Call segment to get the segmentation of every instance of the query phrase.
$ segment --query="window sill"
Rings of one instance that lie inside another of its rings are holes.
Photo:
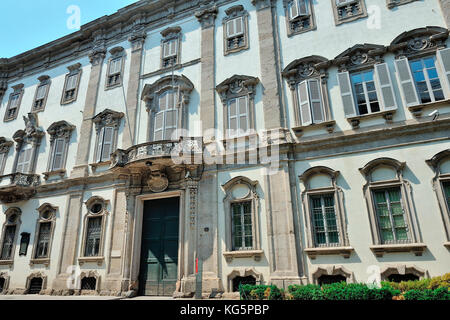
[[[363,12],[356,14],[350,17],[341,18],[337,17],[336,22],[336,26],[346,23],[354,21],[359,19],[364,18],[368,16],[367,13]],[[337,10],[339,10],[338,8]]]
[[[350,117],[347,118],[347,121],[351,124],[353,129],[358,129],[359,127],[360,121],[364,119],[368,119],[377,117],[381,116],[385,119],[387,123],[392,122],[393,116],[395,114],[396,110],[389,110],[387,111],[382,111],[361,115]]]
[[[338,247],[326,247],[308,248],[304,249],[304,250],[309,257],[310,259],[314,260],[319,255],[341,255],[346,259],[350,258],[350,257],[353,251],[354,253],[354,248],[349,246],[345,247],[342,246]]]
[[[303,133],[305,129],[314,128],[325,128],[330,134],[333,133],[335,128],[336,122],[335,120],[329,120],[319,123],[315,123],[305,126],[301,126],[293,127],[292,129],[297,136],[301,136]]]
[[[444,99],[444,100],[417,105],[413,106],[409,106],[408,109],[416,118],[420,118],[424,109],[428,109],[434,107],[440,107],[447,104],[450,104],[450,99]]]
[[[80,257],[79,256],[78,261],[81,267],[84,263],[97,263],[98,266],[101,266],[103,263],[105,259],[103,256],[98,256],[100,257]]]
[[[14,264],[14,260],[0,260],[0,265],[9,265],[10,267]]]
[[[246,44],[243,45],[238,47],[228,48],[225,49],[224,56],[226,56],[230,54],[240,52],[240,51],[249,49],[249,46]]]
[[[72,103],[76,101],[76,99],[69,99],[71,100],[61,101],[61,105],[67,105]]]
[[[61,178],[65,178],[64,177],[66,173],[66,170],[64,169],[59,169],[61,170],[57,170],[48,172],[43,172],[44,180],[48,180],[50,177],[54,176],[58,176],[58,174]]]
[[[48,258],[43,258],[41,259],[31,259],[30,261],[30,265],[45,265],[47,268],[50,264],[50,259]]]
[[[111,90],[119,87],[122,87],[122,82],[119,82],[121,83],[110,85],[105,85],[105,91]]]
[[[4,122],[9,122],[13,121],[17,119],[17,115],[16,117],[5,119],[4,118]]]
[[[404,244],[392,244],[374,245],[370,246],[370,248],[374,254],[378,257],[384,257],[382,256],[386,253],[412,252],[417,256],[422,256],[423,252],[425,251],[427,247],[425,244],[421,243],[406,243]]]
[[[236,258],[252,258],[252,256],[255,261],[260,261],[264,253],[263,250],[244,250],[240,251],[234,251],[224,252],[223,255],[228,263],[230,263]]]

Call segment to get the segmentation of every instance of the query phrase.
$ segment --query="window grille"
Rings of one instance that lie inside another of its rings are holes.
[[[28,289],[28,294],[39,294],[42,289],[43,281],[43,279],[41,278],[33,278],[30,280],[29,291]]]
[[[88,219],[87,228],[86,238],[85,255],[87,257],[91,257],[98,256],[100,251],[101,230],[102,228],[102,217],[93,217]]]
[[[13,246],[15,238],[16,227],[17,226],[13,225],[11,226],[7,226],[5,229],[5,234],[3,242],[2,250],[1,255],[1,260],[10,260],[12,257],[13,252],[12,251]]]
[[[96,283],[97,281],[95,277],[84,277],[81,281],[81,290],[96,290]]]
[[[36,258],[45,258],[48,256],[50,240],[51,227],[51,223],[50,222],[46,222],[44,223],[40,223],[39,231],[37,248],[36,253]]]
[[[312,219],[314,231],[314,235],[316,246],[336,246],[340,243],[339,239],[339,235],[337,222],[335,210],[334,197],[332,193],[327,195],[311,196],[311,209]]]
[[[233,250],[249,250],[253,248],[252,216],[251,209],[251,201],[246,201],[248,202],[233,203],[231,207],[232,212],[233,240]]]

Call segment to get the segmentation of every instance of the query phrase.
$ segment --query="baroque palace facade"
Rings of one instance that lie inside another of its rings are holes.
[[[142,0],[83,26],[79,31],[18,56],[0,60],[0,212],[0,291],[4,294],[39,294],[163,295],[190,296],[201,286],[203,294],[233,293],[240,283],[272,283],[284,288],[291,284],[326,283],[337,281],[365,282],[372,277],[397,281],[436,276],[450,271],[450,44],[449,37],[450,1],[444,0],[239,0]]]

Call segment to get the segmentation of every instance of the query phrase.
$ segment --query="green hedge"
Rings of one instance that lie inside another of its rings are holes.
[[[318,285],[289,285],[287,293],[273,285],[242,285],[239,290],[242,300],[341,300],[450,300],[450,295],[449,288],[445,283],[433,281],[433,278],[426,281],[409,281],[402,284],[397,283],[383,282],[381,288],[372,287],[365,284],[348,284],[344,282],[320,286]],[[448,280],[448,277],[442,276],[441,281],[444,277],[444,282]]]

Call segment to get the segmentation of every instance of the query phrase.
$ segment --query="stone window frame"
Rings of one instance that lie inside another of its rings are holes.
[[[43,173],[45,181],[47,180],[52,176],[58,175],[63,178],[66,172],[66,166],[68,151],[70,143],[71,136],[73,131],[76,127],[64,120],[53,123],[47,130],[48,135],[49,133],[50,139],[50,153],[47,166],[47,172]],[[57,170],[53,170],[53,161],[55,152],[56,144],[57,139],[64,139],[64,146],[62,162],[62,168]]]
[[[8,122],[12,121],[16,119],[19,113],[22,100],[25,91],[24,88],[24,84],[21,83],[14,86],[12,88],[14,91],[10,94],[9,99],[5,113],[4,118],[4,122]],[[10,112],[12,100],[14,96],[18,96],[16,111],[13,116],[8,116],[9,110]]]
[[[389,265],[382,267],[380,271],[381,281],[389,281],[388,278],[390,275],[395,274],[406,275],[404,274],[410,273],[416,275],[421,280],[427,277],[427,271],[414,265],[406,264],[396,264],[394,265]]]
[[[257,271],[254,267],[249,267],[251,268],[237,268],[232,270],[232,272],[227,275],[227,289],[226,287],[227,292],[233,292],[233,280],[237,277],[244,277],[253,276],[255,279],[257,284],[262,284],[263,280],[263,275],[262,273]]]
[[[312,126],[324,126],[330,134],[333,132],[336,121],[332,117],[328,87],[328,74],[327,70],[329,67],[331,62],[327,59],[323,57],[314,55],[292,61],[283,71],[282,75],[288,83],[292,98],[293,104],[295,124],[294,132],[301,133],[305,127]],[[322,122],[314,123],[312,120],[312,123],[308,125],[302,125],[298,89],[299,84],[310,79],[314,79],[319,80],[321,97],[323,120]]]
[[[105,83],[105,90],[108,90],[113,89],[119,87],[123,85],[124,71],[125,67],[125,63],[126,53],[124,48],[119,46],[113,48],[109,51],[110,55],[110,56],[107,63],[107,69]],[[120,72],[113,75],[110,75],[111,66],[113,61],[117,59],[121,59],[121,67]],[[116,83],[110,84],[109,80],[111,76],[115,76],[118,75],[119,79]]]
[[[371,44],[358,44],[346,50],[335,58],[332,62],[338,69],[337,77],[343,106],[346,119],[351,124],[353,129],[358,129],[361,120],[380,116],[384,118],[387,123],[391,123],[394,115],[398,108],[395,92],[393,78],[391,74],[389,66],[384,60],[384,56],[388,49],[387,47],[381,45]],[[375,112],[370,112],[366,114],[360,114],[357,106],[354,88],[351,78],[352,73],[366,72],[370,70],[373,72],[373,76],[380,110]],[[352,105],[346,103],[346,96],[351,96]],[[391,103],[388,105],[386,94],[390,94]],[[381,78],[385,78],[388,83],[381,84]],[[349,85],[349,91],[342,90]],[[380,72],[384,72],[384,77],[380,77]]]
[[[261,247],[260,212],[260,198],[257,190],[259,185],[259,181],[253,181],[243,176],[239,176],[230,180],[221,186],[225,194],[223,201],[225,220],[225,246],[223,254],[228,264],[237,258],[247,258],[252,257],[256,261],[260,261],[263,255],[263,251]],[[251,202],[252,214],[252,240],[253,242],[251,250],[233,250],[232,219],[231,206],[235,203],[241,203],[244,202]],[[233,188],[238,185],[243,185],[248,188],[248,193],[240,197],[233,196],[232,192]]]
[[[371,251],[378,257],[382,257],[385,253],[406,252],[412,252],[417,256],[421,256],[427,247],[422,241],[422,239],[413,200],[413,195],[411,183],[403,177],[403,172],[406,167],[406,162],[401,162],[395,159],[384,157],[380,157],[369,162],[359,170],[367,182],[363,187],[363,192],[368,212],[372,239]],[[379,189],[393,188],[398,187],[401,193],[401,202],[404,213],[404,217],[408,227],[408,232],[409,240],[401,243],[386,244],[382,243],[378,220],[374,202],[373,191]],[[372,181],[372,172],[381,166],[391,168],[395,173],[395,179],[376,181]]]
[[[33,100],[33,104],[31,108],[31,112],[41,112],[45,110],[46,105],[51,83],[50,77],[47,75],[43,75],[38,78],[39,82],[37,86]],[[38,100],[37,101],[37,96],[39,89],[40,88],[44,86],[46,87],[45,92],[43,99],[39,99],[43,101],[42,102],[41,106],[37,108],[35,106]]]
[[[48,203],[43,203],[40,207],[36,209],[38,212],[38,218],[36,224],[34,240],[31,259],[30,261],[30,265],[36,265],[43,264],[47,268],[50,264],[50,260],[55,227],[56,223],[56,218],[58,207],[52,205]],[[36,256],[40,231],[40,227],[42,223],[50,223],[51,225],[50,230],[50,234],[49,243],[47,251],[47,256],[38,258]],[[46,212],[50,212],[49,217],[45,218],[44,215]]]
[[[299,1],[297,0],[283,0],[283,4],[285,11],[285,17],[287,29],[287,36],[290,37],[310,31],[318,29],[317,28],[314,10],[314,6],[312,2],[314,0],[306,0],[309,12],[308,16],[301,16],[291,19],[290,16],[290,3],[294,1]],[[304,26],[305,23],[310,25],[304,28]]]
[[[421,117],[424,109],[437,106],[441,103],[450,100],[450,83],[448,80],[447,75],[450,70],[443,70],[440,54],[442,49],[448,50],[446,44],[449,34],[449,30],[441,27],[432,26],[430,27],[419,28],[408,31],[402,33],[393,40],[387,49],[391,53],[395,54],[395,68],[397,76],[396,78],[403,103],[415,117]],[[416,85],[413,78],[409,62],[414,59],[430,57],[434,55],[436,68],[444,95],[444,100],[426,103],[424,104],[420,102]],[[399,73],[399,69],[402,62],[407,64],[408,79],[401,81]],[[414,94],[405,95],[405,90],[411,85]],[[410,100],[409,102],[406,97]]]
[[[176,75],[168,75],[158,80],[152,84],[146,84],[143,91],[141,98],[146,104],[146,109],[148,113],[148,120],[147,141],[154,141],[154,125],[155,117],[158,111],[159,105],[159,96],[169,90],[177,91],[178,93],[177,101],[178,115],[178,121],[177,125],[179,133],[183,132],[183,129],[188,129],[188,108],[191,94],[194,89],[194,85],[188,78],[183,75],[180,76]]]
[[[62,105],[66,105],[75,102],[77,99],[80,83],[81,78],[82,74],[81,63],[77,63],[66,68],[70,71],[66,74],[65,79],[62,95],[60,104]],[[68,90],[67,91],[68,78],[73,75],[77,75],[77,83],[75,88],[73,89],[75,90],[72,98],[68,99],[65,98],[66,93]]]
[[[318,285],[319,283],[318,279],[323,275],[326,275],[331,276],[340,275],[346,278],[347,283],[355,283],[354,273],[352,271],[341,265],[324,265],[322,266],[317,266],[314,271],[311,272],[311,277],[312,283]]]
[[[398,6],[399,6],[411,3],[418,0],[386,0],[386,4],[388,9],[392,9]]]
[[[318,166],[307,169],[299,178],[301,185],[301,199],[304,216],[304,220],[306,224],[307,238],[307,248],[304,249],[305,253],[313,260],[319,255],[340,255],[345,258],[349,258],[354,250],[350,245],[348,236],[347,225],[347,220],[345,215],[344,196],[342,188],[338,186],[337,182],[340,172],[324,166]],[[333,194],[334,198],[336,219],[339,235],[339,243],[334,246],[329,245],[321,246],[317,246],[314,239],[313,230],[313,224],[311,214],[311,207],[310,200],[311,196],[324,195],[326,194]],[[310,179],[319,174],[323,174],[329,177],[332,184],[328,187],[312,189],[309,184]]]
[[[450,160],[450,149],[446,149],[438,153],[428,160],[426,162],[431,168],[435,174],[432,180],[433,191],[435,192],[438,201],[439,209],[441,213],[442,218],[447,241],[443,245],[450,249],[450,208],[447,203],[445,195],[445,191],[443,187],[443,183],[450,183],[450,173],[441,173],[440,166],[442,162],[446,160]]]
[[[45,273],[41,271],[37,271],[29,275],[26,280],[25,290],[24,294],[28,294],[28,293],[30,289],[31,280],[35,278],[41,278],[42,280],[42,285],[41,289],[40,294],[46,290],[47,289],[47,285],[48,279],[47,275],[45,275]]]
[[[85,263],[97,263],[100,267],[105,260],[105,253],[106,231],[107,222],[109,214],[108,205],[109,207],[110,201],[106,200],[99,196],[94,196],[85,202],[86,208],[86,212],[83,219],[83,233],[78,262],[81,267]],[[87,229],[88,223],[90,218],[98,218],[98,216],[102,218],[99,249],[99,252],[97,256],[85,256],[86,245],[87,235]],[[93,206],[98,204],[102,205],[102,209],[97,213],[92,212],[91,209]]]
[[[177,26],[172,26],[174,27],[169,27],[160,32],[162,37],[161,42],[160,65],[160,69],[167,69],[176,68],[180,65],[181,61],[181,51],[182,47],[181,45],[182,35],[182,31],[181,27]],[[166,43],[172,41],[176,41],[176,55],[164,58],[164,48]]]
[[[336,0],[330,0],[333,8],[333,13],[336,26],[363,18],[366,18],[368,15],[366,7],[365,0],[348,0],[348,4],[343,6],[339,6],[336,4]],[[358,11],[357,13],[347,17],[340,17],[340,10],[344,10],[344,6],[347,11],[350,9],[353,10],[357,9]]]
[[[255,103],[256,87],[261,81],[256,77],[241,75],[234,75],[216,86],[216,90],[219,95],[223,105],[223,131],[224,139],[232,138],[229,134],[228,104],[231,99],[239,98],[245,96],[247,97],[248,106],[249,112],[248,116],[249,120],[249,125],[248,132],[255,132],[256,128],[256,116]]]
[[[3,289],[4,290],[0,291],[0,295],[3,294],[7,294],[9,289],[10,276],[9,275],[7,272],[0,272],[0,278],[3,278],[4,280],[4,284]]]
[[[0,137],[0,175],[1,177],[4,173],[4,171],[11,146],[13,146],[14,142],[12,141],[10,141],[3,137]]]
[[[28,172],[22,173],[30,175],[35,173],[37,163],[38,153],[42,138],[45,134],[42,129],[39,128],[38,117],[36,113],[29,113],[28,118],[24,116],[23,118],[25,122],[25,130],[19,130],[13,135],[13,139],[16,143],[14,163],[13,166],[12,173],[17,173],[17,167],[21,149],[28,145],[31,145],[31,150],[30,162]]]
[[[244,50],[249,49],[249,24],[248,20],[249,14],[242,5],[235,5],[225,10],[226,16],[222,19],[223,31],[224,52],[224,56]],[[232,38],[228,38],[227,33],[227,23],[238,18],[242,18],[242,22],[243,32],[242,36],[237,36]],[[242,37],[242,45],[238,47],[232,48],[229,47],[228,43],[230,40],[234,40],[239,38]]]
[[[100,135],[102,128],[109,127],[113,128],[113,132],[111,148],[111,155],[116,150],[118,141],[118,134],[121,123],[122,118],[124,117],[124,113],[115,111],[109,109],[105,109],[105,110],[96,115],[93,119],[93,122],[95,126],[96,137],[95,138],[95,145],[93,162],[90,166],[95,170],[97,166],[104,164],[109,164],[111,160],[102,161],[98,153],[101,135]],[[103,140],[102,142],[101,142],[103,147]]]
[[[96,286],[95,290],[93,290],[97,295],[98,293],[99,295],[101,286],[100,287],[101,277],[97,270],[91,270],[87,271],[82,271],[79,278],[80,291],[80,295],[81,294],[85,293],[82,291],[87,291],[89,292],[91,290],[82,290],[81,287],[82,280],[85,278],[91,278],[91,277],[96,279]]]
[[[21,218],[22,212],[20,208],[16,207],[11,207],[6,210],[4,214],[5,216],[5,220],[3,224],[0,242],[0,256],[1,256],[3,248],[5,237],[6,228],[9,226],[15,226],[15,232],[13,244],[11,251],[11,255],[10,259],[4,260],[0,260],[0,265],[9,265],[11,268],[14,262],[17,241],[19,236],[20,227],[22,223]],[[9,221],[9,217],[14,214],[18,215],[14,222]]]

